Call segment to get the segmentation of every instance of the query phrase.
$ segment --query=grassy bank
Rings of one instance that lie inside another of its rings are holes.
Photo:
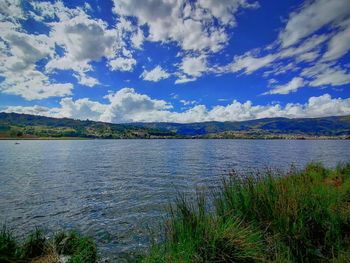
[[[59,262],[76,263],[93,263],[97,261],[97,250],[95,244],[90,238],[81,236],[74,232],[61,232],[56,234],[50,238],[46,238],[41,230],[37,230],[30,234],[28,237],[21,241],[16,240],[12,233],[5,227],[3,227],[0,233],[0,263],[7,263],[28,262],[37,263],[55,263]]]
[[[340,165],[335,169],[327,169],[319,164],[309,164],[302,172],[294,169],[287,173],[283,173],[268,171],[243,177],[235,173],[231,173],[230,177],[223,184],[222,189],[214,194],[210,201],[213,203],[214,211],[208,212],[207,200],[203,196],[199,196],[195,202],[189,201],[184,197],[179,198],[171,210],[171,216],[165,227],[165,239],[163,243],[153,246],[149,254],[142,262],[340,262],[350,262],[350,164]]]

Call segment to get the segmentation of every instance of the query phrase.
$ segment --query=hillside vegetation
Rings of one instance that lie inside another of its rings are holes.
[[[0,138],[72,138],[93,138],[110,139],[133,138],[164,138],[176,135],[172,132],[152,128],[140,127],[129,125],[98,122],[88,120],[84,121],[65,118],[59,119],[32,115],[11,113],[0,113]]]
[[[286,137],[286,135],[305,136],[350,136],[350,116],[339,116],[337,117],[311,118],[290,119],[286,118],[269,118],[236,122],[208,122],[183,124],[175,123],[141,123],[133,124],[143,127],[162,129],[176,133],[179,135],[209,138],[247,138],[282,137]]]
[[[300,139],[329,138],[350,139],[350,116],[298,119],[276,118],[264,119],[236,122],[211,122],[180,124],[178,123],[140,123],[118,124],[91,121],[89,120],[84,121],[65,118],[52,118],[33,115],[10,113],[0,113],[0,138],[92,138],[111,139],[134,138],[192,138],[245,139]]]

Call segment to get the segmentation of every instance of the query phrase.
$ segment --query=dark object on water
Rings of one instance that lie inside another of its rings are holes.
[[[21,143],[19,143],[19,142],[15,142],[16,145]]]

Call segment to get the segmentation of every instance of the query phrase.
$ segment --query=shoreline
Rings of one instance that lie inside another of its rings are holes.
[[[11,137],[0,137],[0,141],[15,141],[48,140],[58,140],[56,141],[63,140],[177,140],[218,140],[288,140],[292,141],[297,140],[299,141],[304,140],[350,140],[349,136],[334,137],[330,136],[330,137],[325,136],[313,137],[314,136],[306,137],[295,137],[291,135],[287,137],[275,137],[269,138],[259,137],[253,138],[255,137],[240,137],[232,138],[198,137],[194,137],[190,136],[186,137],[172,137],[164,138],[166,137],[148,138],[136,138],[138,137],[132,138],[96,138],[74,137],[59,137],[61,138],[53,137],[37,137],[27,138],[15,137],[17,138]]]

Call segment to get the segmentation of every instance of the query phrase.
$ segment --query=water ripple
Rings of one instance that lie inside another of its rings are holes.
[[[29,230],[37,226],[53,232],[62,228],[67,229],[74,228],[96,239],[102,255],[113,255],[125,253],[147,247],[149,241],[148,227],[158,228],[165,215],[165,209],[179,192],[193,193],[198,189],[211,189],[220,184],[223,175],[231,169],[246,170],[269,167],[279,167],[286,168],[293,162],[299,167],[310,161],[321,161],[330,166],[334,166],[338,161],[350,161],[350,141],[299,141],[229,140],[93,140],[89,141],[21,141],[19,145],[14,145],[14,141],[0,141],[0,221],[5,222],[19,234],[27,234]]]

